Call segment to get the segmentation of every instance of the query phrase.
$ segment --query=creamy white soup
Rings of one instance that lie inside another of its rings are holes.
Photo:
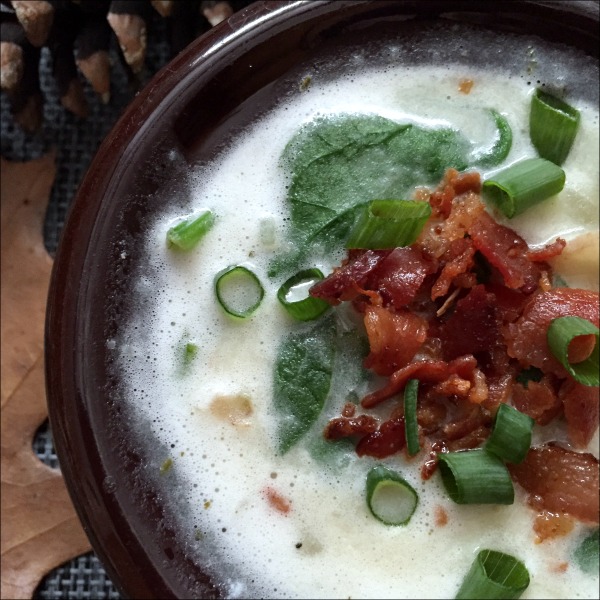
[[[584,78],[597,78],[597,68],[562,50],[510,38],[521,58],[513,64],[469,67],[459,62],[442,67],[397,64],[371,70],[358,53],[353,75],[322,81],[318,75],[243,133],[212,163],[197,166],[189,176],[193,196],[185,211],[179,206],[169,208],[150,227],[145,238],[146,263],[132,289],[136,304],[122,336],[109,342],[119,354],[128,405],[152,435],[146,444],[153,459],[146,470],[154,471],[165,490],[190,557],[206,566],[226,597],[325,598],[453,598],[479,549],[489,548],[511,554],[524,562],[532,579],[522,598],[597,598],[599,575],[584,573],[573,560],[573,552],[590,528],[577,522],[571,533],[538,543],[532,527],[535,513],[516,484],[514,505],[457,505],[449,499],[438,473],[425,482],[420,477],[421,461],[399,453],[382,460],[357,456],[352,449],[319,459],[311,449],[328,419],[338,416],[350,389],[343,365],[337,365],[324,411],[308,434],[283,455],[277,452],[278,415],[273,406],[273,367],[281,341],[291,332],[302,329],[280,306],[275,294],[285,278],[267,276],[272,259],[285,251],[289,208],[286,198],[289,174],[280,159],[287,143],[304,124],[326,115],[371,114],[430,128],[448,127],[461,131],[476,152],[486,150],[495,136],[495,127],[487,109],[494,108],[505,116],[513,132],[513,145],[503,165],[536,155],[528,134],[529,106],[537,81],[564,88],[569,102],[581,112],[581,125],[564,167],[567,181],[562,192],[511,220],[493,214],[537,248],[562,236],[569,244],[554,268],[570,286],[598,289],[598,175],[599,153],[598,106],[578,95],[575,81],[560,70],[584,69]],[[386,526],[373,517],[365,501],[365,478],[369,469],[380,462],[401,473],[417,492],[420,502],[406,526]],[[263,302],[251,317],[238,321],[225,314],[214,297],[214,274],[235,263],[249,267],[266,288]],[[213,227],[193,250],[179,253],[166,246],[166,233],[179,219],[208,208],[217,216]],[[556,440],[568,443],[561,423],[534,430],[534,443]],[[345,255],[342,249],[314,265],[329,274]],[[196,344],[199,351],[184,370],[181,358],[182,340]],[[348,307],[332,310],[338,329],[356,321]],[[598,432],[586,450],[598,457]],[[499,167],[479,169],[483,179]]]

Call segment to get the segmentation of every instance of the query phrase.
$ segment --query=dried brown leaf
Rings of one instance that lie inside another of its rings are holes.
[[[26,163],[15,163],[0,159],[1,211],[1,518],[1,598],[30,598],[42,577],[59,564],[88,550],[90,546],[72,505],[60,472],[43,465],[33,453],[32,439],[38,427],[47,417],[44,383],[43,358],[43,334],[46,299],[52,262],[44,247],[42,233],[44,215],[55,174],[54,153]]]

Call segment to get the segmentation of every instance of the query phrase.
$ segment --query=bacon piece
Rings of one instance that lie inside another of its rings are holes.
[[[567,316],[577,316],[588,320],[598,326],[600,318],[599,309],[599,293],[581,289],[559,288],[533,295],[525,306],[522,316],[514,323],[509,324],[502,329],[509,356],[516,358],[524,365],[537,367],[546,373],[553,373],[562,378],[567,377],[567,372],[551,353],[547,344],[547,330],[552,320],[558,317]],[[587,336],[582,336],[582,344],[589,349]],[[575,350],[577,344],[571,344],[570,350]],[[580,360],[582,353],[578,352]],[[575,358],[571,353],[570,357]]]
[[[520,316],[529,297],[518,290],[512,289],[500,284],[491,282],[485,284],[486,290],[494,295],[496,299],[496,309],[499,319],[503,322],[513,322]]]
[[[573,380],[569,379],[563,382],[558,394],[564,406],[564,413],[567,424],[568,434],[573,444],[581,448],[587,446],[598,427],[600,394],[599,388],[583,385]]]
[[[280,512],[284,514],[288,514],[291,509],[291,501],[286,498],[274,489],[270,487],[266,487],[263,492],[267,500],[271,507]]]
[[[564,536],[571,532],[574,527],[574,519],[568,515],[561,513],[554,513],[547,511],[543,511],[536,517],[533,528],[537,535],[536,543],[541,543],[548,539],[552,539]]]
[[[389,250],[379,251],[367,250],[351,254],[347,262],[333,271],[329,276],[312,286],[310,290],[310,295],[324,300],[333,305],[337,305],[342,301],[353,300],[360,292],[359,288],[363,287],[369,275],[390,252]]]
[[[487,293],[484,286],[480,284],[474,287],[467,296],[456,303],[456,308],[446,323],[441,326],[439,336],[442,342],[443,356],[448,360],[467,354],[474,354],[488,351],[493,347],[498,345],[501,339],[496,312],[494,295]]]
[[[534,262],[545,262],[561,254],[566,245],[566,241],[561,238],[557,238],[555,242],[548,244],[542,248],[534,250],[529,250],[526,254],[527,259]]]
[[[561,412],[562,406],[562,402],[557,395],[550,379],[548,376],[544,376],[539,382],[529,381],[526,387],[519,383],[515,383],[512,388],[512,399],[514,407],[521,412],[531,417],[540,425],[546,425],[552,421]]]
[[[466,193],[470,191],[479,193],[481,189],[481,178],[478,172],[459,173],[456,169],[451,168],[447,169],[442,180],[435,191],[431,195],[429,201],[435,213],[446,218],[449,216],[452,206],[452,202],[455,197]]]
[[[464,238],[468,230],[484,211],[486,210],[478,195],[472,192],[468,192],[454,199],[448,218],[444,222],[432,216],[425,225],[415,244],[421,248],[425,255],[438,258],[446,252],[453,241]]]
[[[383,422],[376,431],[367,435],[360,440],[356,447],[356,453],[360,456],[371,456],[377,458],[384,458],[402,450],[406,443],[405,436],[405,424],[403,416]]]
[[[414,298],[427,275],[435,272],[437,268],[436,264],[423,256],[421,250],[415,247],[403,247],[392,250],[386,257],[382,259],[368,276],[366,283],[363,287],[370,290],[376,290],[381,296],[385,304],[391,304],[397,309],[404,307],[411,302]]]
[[[532,448],[523,462],[517,465],[508,465],[512,478],[529,493],[529,503],[535,508],[557,513],[569,514],[580,521],[597,524],[599,520],[599,497],[598,492],[599,480],[598,461],[591,453],[577,453],[555,445],[548,445]]]
[[[470,379],[477,362],[473,356],[467,355],[450,362],[430,360],[416,361],[397,371],[392,374],[386,386],[364,397],[361,403],[364,408],[371,408],[401,391],[409,379],[415,378],[424,383],[440,383],[453,374],[457,374],[464,379]]]
[[[490,264],[496,268],[501,274],[507,287],[521,290],[526,293],[532,293],[537,288],[541,273],[541,269],[527,258],[528,246],[524,239],[511,229],[498,223],[486,212],[481,212],[477,220],[469,227],[468,231],[473,241],[475,248],[480,251]]]
[[[378,424],[377,419],[369,415],[360,415],[357,417],[341,417],[330,420],[324,431],[324,437],[329,440],[336,440],[357,435],[363,436],[377,430]]]
[[[443,256],[442,259],[445,263],[439,276],[432,288],[431,295],[432,300],[447,294],[451,285],[455,280],[455,278],[471,269],[474,263],[473,259],[475,252],[472,242],[469,238],[460,238],[452,242],[449,248]]]
[[[374,306],[366,306],[365,311],[364,322],[370,345],[370,352],[365,361],[365,367],[370,368],[380,375],[390,375],[395,371],[407,365],[427,338],[427,322],[417,315],[407,311],[396,313],[382,307]]]

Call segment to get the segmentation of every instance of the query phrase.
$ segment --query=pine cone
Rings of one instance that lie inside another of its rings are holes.
[[[138,85],[149,76],[145,63],[148,33],[160,18],[166,20],[171,56],[175,56],[198,36],[249,4],[251,0],[207,1],[185,0],[0,0],[0,39],[1,89],[7,94],[15,121],[28,132],[35,132],[42,124],[43,97],[40,89],[39,74],[40,49],[47,46],[52,58],[52,73],[57,85],[61,104],[77,117],[86,118],[88,108],[79,74],[85,78],[104,104],[110,102],[110,75],[113,51],[119,52],[118,59],[125,65],[131,82]]]

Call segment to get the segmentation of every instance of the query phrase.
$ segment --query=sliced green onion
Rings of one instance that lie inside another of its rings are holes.
[[[485,449],[505,461],[517,464],[523,461],[529,450],[531,443],[534,419],[512,407],[506,404],[501,404],[498,409],[491,434],[485,445]]]
[[[523,563],[513,556],[494,550],[484,549],[478,553],[456,596],[456,600],[509,599],[518,599],[529,585],[530,579],[529,572]]]
[[[569,286],[565,280],[559,275],[555,273],[554,273],[552,277],[552,287],[557,288],[562,288],[566,287],[568,288]]]
[[[431,213],[431,206],[426,202],[399,200],[373,200],[365,208],[351,232],[345,248],[374,249],[385,249],[411,245],[416,240],[424,225]]]
[[[301,271],[287,280],[278,290],[277,296],[281,304],[293,318],[302,321],[307,321],[315,319],[329,309],[331,305],[325,301],[319,298],[315,298],[308,295],[308,289],[315,283],[325,278],[318,268],[314,268]],[[293,298],[300,298],[296,300]]]
[[[587,320],[576,316],[567,316],[554,319],[548,328],[547,335],[548,346],[555,357],[576,381],[587,386],[598,386],[600,382],[599,369],[599,329],[594,324]],[[568,359],[568,351],[571,341],[575,338],[584,335],[595,335],[595,345],[590,357],[578,363],[570,363]]]
[[[418,380],[412,379],[407,382],[404,391],[404,412],[406,440],[408,453],[411,457],[420,451],[419,435],[417,417],[417,404]]]
[[[574,552],[574,558],[577,565],[583,572],[592,574],[598,572],[600,560],[599,547],[599,530],[595,529],[593,532],[583,539]]]
[[[501,163],[507,156],[512,146],[512,130],[506,118],[494,109],[488,109],[494,121],[497,129],[497,137],[493,145],[488,151],[476,158],[476,162],[477,166],[486,167],[497,165]]]
[[[444,485],[451,499],[458,504],[512,504],[514,500],[514,490],[509,473],[502,460],[482,448],[471,450],[438,454],[438,464]]]
[[[168,230],[167,235],[167,242],[169,247],[174,246],[182,250],[189,250],[195,246],[206,233],[210,230],[214,223],[215,217],[211,211],[206,211],[196,218],[184,220]]]
[[[368,508],[375,517],[384,524],[394,526],[407,524],[415,510],[418,502],[418,495],[411,485],[403,479],[401,475],[379,464],[368,472],[366,483],[366,496]]]
[[[264,289],[257,276],[251,271],[243,266],[230,266],[216,275],[215,280],[215,290],[218,301],[221,306],[228,314],[240,318],[246,318],[252,314],[259,306],[264,296]]]
[[[531,158],[515,163],[503,170],[498,172],[483,183],[483,190],[486,195],[501,211],[506,217],[511,218],[523,212],[538,203],[558,193],[563,189],[565,181],[565,173],[560,167],[549,161],[542,158]]]
[[[540,157],[547,159],[558,165],[562,164],[569,153],[578,130],[580,118],[580,112],[560,99],[547,93],[537,89],[532,97],[530,113],[530,138]]]

